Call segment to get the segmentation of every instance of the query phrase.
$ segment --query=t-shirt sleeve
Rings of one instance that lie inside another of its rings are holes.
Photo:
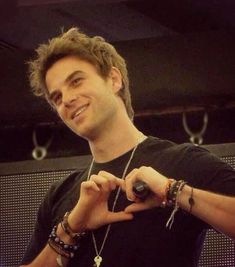
[[[25,253],[21,262],[21,264],[27,264],[31,263],[42,250],[45,246],[52,228],[51,223],[51,200],[53,195],[55,184],[53,184],[46,194],[46,195],[40,206],[38,210],[37,217],[33,233],[30,240]]]
[[[164,168],[170,170],[165,172],[168,177],[172,177],[176,179],[182,179],[186,181],[188,185],[192,186],[192,187],[216,193],[223,195],[231,196],[235,196],[235,170],[228,164],[209,151],[207,149],[189,144],[180,144],[182,145],[175,146],[169,149],[169,152],[161,159],[165,164]],[[204,229],[211,228],[211,226],[187,212],[182,211],[185,219],[189,220],[190,227],[199,228]]]
[[[61,219],[66,211],[72,208],[74,204],[77,200],[77,195],[72,193],[71,188],[72,184],[79,185],[79,182],[75,183],[76,179],[79,178],[78,174],[82,172],[74,171],[69,175],[52,184],[50,188],[46,194],[38,210],[37,217],[34,230],[27,248],[22,260],[20,264],[28,264],[32,262],[43,249],[47,243],[49,236],[54,225],[58,223]],[[71,196],[75,195],[75,198],[73,202],[71,200]]]
[[[187,158],[186,162],[187,166],[188,177],[187,182],[191,185],[198,188],[221,194],[235,196],[235,171],[232,167],[209,151],[203,148],[192,145],[188,147],[187,152],[185,156]]]

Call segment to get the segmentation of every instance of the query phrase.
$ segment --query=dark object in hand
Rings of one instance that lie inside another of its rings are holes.
[[[150,190],[147,184],[144,182],[140,180],[138,180],[133,184],[133,188],[132,189],[136,197],[137,197],[142,200],[144,200],[149,196],[150,192]]]

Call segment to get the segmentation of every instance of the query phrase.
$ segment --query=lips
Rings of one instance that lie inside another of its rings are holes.
[[[88,106],[88,104],[84,105],[80,107],[74,112],[73,113],[71,117],[73,119],[79,116]]]

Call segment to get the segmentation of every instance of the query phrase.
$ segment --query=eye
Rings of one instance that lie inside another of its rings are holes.
[[[60,105],[61,101],[61,97],[62,98],[60,93],[56,93],[52,95],[50,99],[53,105],[56,106]]]
[[[78,86],[80,83],[82,79],[83,78],[78,77],[80,78],[76,78],[71,81],[71,86],[74,87]]]

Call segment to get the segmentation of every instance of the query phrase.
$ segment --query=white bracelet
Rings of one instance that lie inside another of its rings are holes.
[[[62,257],[59,253],[56,258],[56,261],[59,267],[65,267],[64,262],[63,264],[63,260]]]

